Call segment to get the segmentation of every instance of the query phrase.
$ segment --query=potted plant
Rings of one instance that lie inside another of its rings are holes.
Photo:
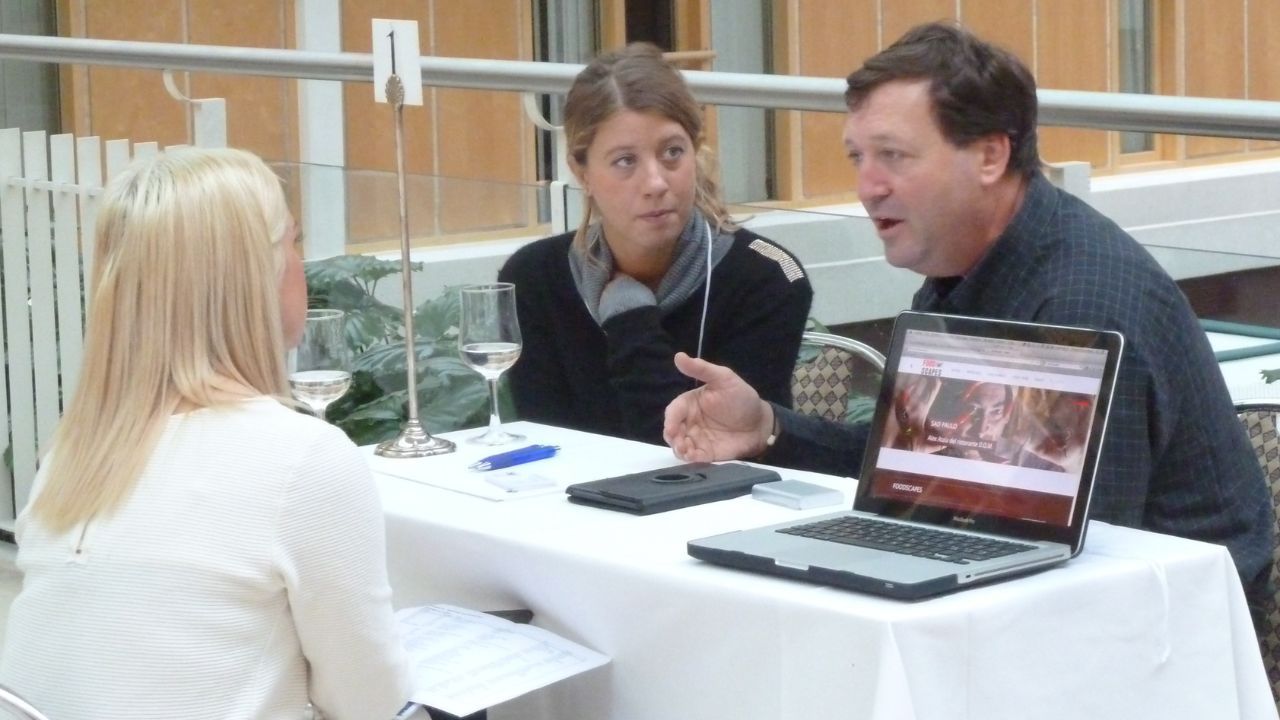
[[[327,419],[342,429],[358,445],[372,444],[396,437],[406,417],[408,399],[403,310],[378,300],[375,293],[379,281],[400,272],[400,262],[359,255],[346,255],[308,262],[305,266],[309,306],[341,309],[347,313],[346,333],[353,352],[351,389],[326,410]],[[461,361],[458,352],[459,296],[456,288],[446,288],[443,293],[416,306],[413,316],[419,419],[431,434],[484,424],[488,416],[488,390],[481,376]],[[514,417],[508,392],[499,396],[505,417]],[[421,269],[421,263],[413,263],[413,269]]]

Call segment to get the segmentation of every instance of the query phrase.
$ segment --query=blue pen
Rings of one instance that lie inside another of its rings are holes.
[[[487,471],[505,468],[555,456],[559,450],[559,446],[549,445],[532,445],[526,447],[490,456],[470,465],[470,469],[480,471]]]

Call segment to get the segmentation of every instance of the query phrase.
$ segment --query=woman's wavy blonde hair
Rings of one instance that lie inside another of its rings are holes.
[[[279,179],[257,156],[241,150],[188,148],[169,151],[131,166],[107,186],[97,215],[94,274],[81,377],[56,433],[45,485],[32,505],[32,513],[55,531],[64,531],[99,514],[111,512],[128,496],[146,465],[168,417],[179,409],[218,406],[256,395],[287,396],[279,289],[284,266],[284,238],[290,218]]]
[[[713,175],[713,161],[706,146],[701,110],[678,70],[665,60],[657,47],[648,43],[633,43],[620,50],[599,55],[578,74],[567,96],[563,122],[569,158],[579,167],[586,167],[588,150],[601,126],[620,110],[654,113],[678,123],[694,142],[696,164],[695,205],[716,230],[736,228],[723,202]],[[595,209],[589,201],[588,206],[574,240],[576,246],[585,252],[586,235]]]

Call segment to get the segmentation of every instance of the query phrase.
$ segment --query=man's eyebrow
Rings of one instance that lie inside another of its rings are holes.
[[[881,131],[872,135],[869,139],[871,143],[894,143],[901,142],[903,138],[891,131]]]

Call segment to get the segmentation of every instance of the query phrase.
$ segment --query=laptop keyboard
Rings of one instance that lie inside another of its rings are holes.
[[[836,542],[959,564],[996,558],[1036,549],[1033,545],[937,530],[925,527],[889,522],[858,516],[842,516],[836,518],[780,529],[776,532],[804,537]]]

